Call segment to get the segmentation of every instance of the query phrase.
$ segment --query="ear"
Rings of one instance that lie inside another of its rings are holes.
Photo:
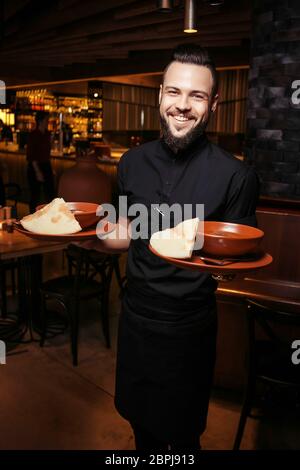
[[[163,89],[162,84],[160,84],[159,99],[159,106],[161,103],[162,95],[162,91]]]
[[[211,112],[215,112],[215,111],[217,107],[219,96],[220,95],[216,94],[213,99],[211,105]]]

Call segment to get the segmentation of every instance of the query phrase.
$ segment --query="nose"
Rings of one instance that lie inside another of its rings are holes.
[[[191,109],[191,105],[190,105],[188,96],[184,94],[181,94],[178,98],[176,105],[177,110],[184,112],[188,111]]]

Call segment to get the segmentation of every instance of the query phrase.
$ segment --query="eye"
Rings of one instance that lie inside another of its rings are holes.
[[[206,99],[206,97],[204,95],[200,94],[194,94],[193,97],[194,98],[197,100],[201,101]]]
[[[178,92],[177,90],[168,90],[167,93],[168,95],[175,96],[179,93]]]

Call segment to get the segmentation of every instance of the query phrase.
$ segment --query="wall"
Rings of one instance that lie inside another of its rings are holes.
[[[219,83],[219,100],[216,112],[212,115],[207,129],[209,132],[230,134],[245,133],[246,127],[246,113],[248,86],[248,67],[246,66],[242,68],[227,70],[222,70],[218,71]]]
[[[274,197],[300,199],[300,104],[294,104],[291,99],[293,94],[292,83],[296,80],[300,80],[300,2],[296,0],[256,0],[253,19],[253,34],[251,66],[249,77],[249,103],[247,115],[247,160],[254,164],[263,183],[261,189],[262,194]]]
[[[103,107],[104,111],[103,118],[103,131],[110,131],[159,130],[158,97],[158,89],[112,83],[103,83]]]

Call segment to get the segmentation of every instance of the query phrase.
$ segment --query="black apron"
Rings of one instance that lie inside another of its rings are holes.
[[[120,414],[131,423],[138,425],[166,443],[185,441],[202,433],[206,426],[209,398],[212,385],[216,345],[217,318],[215,298],[201,305],[190,304],[186,301],[171,303],[162,299],[152,298],[127,290],[123,302],[119,325],[117,361],[115,405]]]

